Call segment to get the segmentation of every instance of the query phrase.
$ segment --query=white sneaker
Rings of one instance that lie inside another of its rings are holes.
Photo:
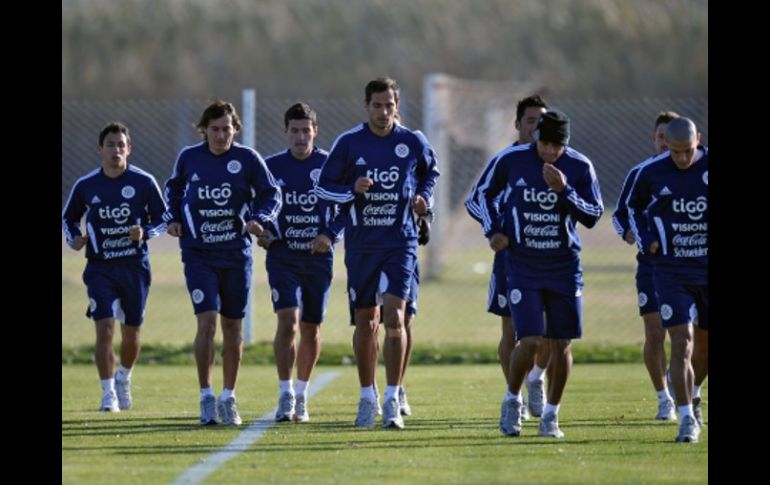
[[[231,396],[225,400],[221,400],[221,395],[217,402],[217,411],[223,425],[234,425],[238,426],[242,424],[242,420],[238,412],[235,397]]]
[[[276,422],[280,422],[291,421],[295,413],[295,396],[289,392],[284,392],[280,394],[275,416]]]
[[[404,429],[404,424],[397,396],[383,402],[383,412],[382,419],[383,427],[388,428]]]
[[[676,415],[674,401],[670,399],[666,399],[658,402],[658,412],[654,419],[661,420],[676,421]]]
[[[301,395],[297,395],[295,399],[295,410],[293,418],[295,422],[305,422],[309,421],[309,415],[307,409],[307,401],[305,396]]]
[[[399,386],[398,397],[401,415],[406,416],[410,416],[412,413],[411,408],[408,402],[405,390],[403,386]]]
[[[355,422],[355,427],[365,427],[370,428],[375,425],[377,402],[364,398],[359,399],[358,413]]]
[[[217,425],[217,408],[216,410],[217,398],[213,395],[205,395],[200,401],[200,425]]]
[[[119,407],[122,410],[130,409],[132,404],[131,385],[131,380],[119,370],[115,374],[114,378],[115,386]]]
[[[99,411],[104,412],[119,412],[119,408],[118,401],[116,394],[113,390],[103,394],[101,405]]]
[[[558,422],[558,417],[554,412],[549,414],[542,414],[540,422],[538,435],[546,437],[563,438],[565,434],[560,430]]]

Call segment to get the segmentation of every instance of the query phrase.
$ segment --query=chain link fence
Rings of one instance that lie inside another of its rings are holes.
[[[424,118],[440,121],[446,140],[437,146],[441,175],[438,185],[447,197],[437,216],[443,236],[439,243],[427,246],[441,262],[433,276],[421,285],[416,338],[428,343],[487,343],[495,346],[499,335],[499,318],[485,312],[492,255],[478,225],[465,212],[463,204],[467,192],[490,157],[516,138],[514,123],[516,100],[537,90],[532,86],[507,83],[464,82],[449,87],[439,95],[425,93],[441,102],[442,117],[431,111],[427,117],[420,93],[402,93],[401,116],[404,125],[430,133],[436,126],[423,126]],[[544,96],[549,106],[564,110],[571,118],[571,145],[593,160],[601,186],[606,213],[594,229],[581,228],[586,286],[584,297],[584,341],[615,344],[634,344],[643,342],[643,329],[638,314],[634,284],[635,252],[617,237],[609,222],[623,179],[631,167],[651,154],[653,122],[659,110],[673,110],[694,120],[708,145],[708,98],[647,98],[581,99]],[[193,126],[209,101],[205,99],[149,99],[98,101],[63,99],[62,104],[62,208],[76,179],[98,166],[97,133],[111,119],[126,123],[132,134],[132,153],[128,161],[152,173],[161,186],[170,175],[179,148],[201,140]],[[187,343],[193,341],[195,321],[185,287],[177,241],[165,234],[150,242],[153,278],[143,335],[144,342]],[[315,144],[329,150],[336,136],[366,118],[362,98],[284,99],[261,97],[256,93],[256,148],[264,157],[287,148],[282,116],[289,105],[301,100],[309,103],[319,114],[319,134]],[[80,277],[85,263],[83,255],[68,248],[62,239],[62,332],[64,345],[93,344],[93,329],[84,316],[87,300]],[[350,342],[342,243],[335,258],[335,279],[324,331],[324,341]],[[254,341],[271,340],[275,326],[263,262],[263,251],[255,249],[253,309]],[[430,256],[421,249],[421,261]]]

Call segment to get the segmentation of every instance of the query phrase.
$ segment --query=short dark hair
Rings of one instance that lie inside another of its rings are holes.
[[[290,120],[298,120],[307,119],[311,121],[313,126],[317,128],[317,114],[309,105],[303,102],[293,104],[285,113],[284,120],[285,129],[288,129],[288,127]]]
[[[365,90],[365,100],[367,104],[371,101],[372,94],[382,92],[389,90],[392,90],[394,94],[395,102],[399,103],[399,92],[400,88],[394,79],[387,77],[379,77],[367,83]]]
[[[121,133],[125,135],[129,144],[131,143],[131,140],[128,128],[122,123],[117,121],[112,121],[103,127],[99,134],[99,146],[103,146],[104,140],[109,133]]]
[[[665,123],[666,124],[675,119],[680,118],[679,114],[673,111],[661,111],[657,116],[655,120],[654,128],[656,128],[660,125]]]
[[[226,115],[230,115],[232,119],[232,124],[236,131],[240,131],[242,126],[241,121],[233,104],[214,97],[213,102],[206,108],[195,126],[201,133],[205,135],[205,131],[212,120],[220,118]]]
[[[546,104],[539,94],[534,94],[520,100],[517,104],[516,115],[516,121],[521,121],[522,118],[527,108],[532,107],[538,107],[548,109]]]

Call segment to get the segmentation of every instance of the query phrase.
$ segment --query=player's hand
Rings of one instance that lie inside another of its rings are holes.
[[[143,230],[141,226],[139,225],[133,225],[129,227],[129,235],[131,240],[136,241],[141,241],[143,237]]]
[[[629,244],[633,244],[637,241],[636,240],[632,231],[630,230],[628,230],[625,235],[624,240]]]
[[[656,240],[651,243],[649,249],[649,254],[653,254],[651,255],[657,254],[658,251],[660,247],[660,243]]]
[[[167,232],[170,236],[175,237],[181,237],[182,233],[182,227],[181,223],[177,222],[173,222],[167,225]]]
[[[82,249],[86,244],[88,240],[88,236],[74,236],[71,241],[70,243],[70,247],[75,250],[78,251]]]
[[[324,234],[320,234],[315,237],[311,243],[311,254],[322,253],[326,253],[330,251],[332,244],[332,242],[329,237]]]
[[[492,249],[496,252],[508,248],[509,244],[509,240],[507,236],[501,233],[494,233],[489,239],[489,244]]]
[[[257,220],[251,219],[246,224],[246,228],[247,232],[254,235],[258,237],[262,235],[265,230],[261,224]]]
[[[419,195],[415,195],[413,199],[413,208],[415,212],[418,216],[423,216],[427,214],[428,210],[427,203],[423,197]]]
[[[264,229],[261,235],[257,237],[257,245],[267,250],[275,239],[274,235],[272,233],[269,229]]]
[[[560,170],[550,163],[543,163],[543,177],[549,188],[558,193],[562,192],[566,186],[566,176]]]
[[[357,179],[354,185],[354,190],[356,193],[363,194],[367,192],[370,187],[374,185],[373,179],[366,177],[361,176]]]

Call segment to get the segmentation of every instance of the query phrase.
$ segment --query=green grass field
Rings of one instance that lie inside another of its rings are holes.
[[[678,424],[653,421],[657,403],[642,364],[576,365],[562,401],[559,421],[566,436],[562,441],[537,437],[537,419],[526,421],[520,438],[504,437],[497,429],[504,384],[499,366],[419,366],[409,370],[406,382],[414,415],[406,418],[405,430],[363,430],[352,427],[358,398],[356,373],[354,367],[318,368],[314,376],[333,370],[341,374],[310,401],[311,422],[303,424],[285,423],[270,428],[262,438],[208,477],[206,483],[553,483],[705,483],[708,479],[708,426],[704,426],[699,444],[674,444]],[[140,366],[134,372],[134,409],[116,414],[97,413],[100,393],[96,371],[92,366],[62,366],[62,483],[170,483],[187,470],[232,441],[249,424],[275,407],[277,395],[276,371],[271,366],[247,366],[241,369],[237,394],[244,425],[239,429],[231,427],[202,428],[198,424],[198,395],[194,367]],[[708,423],[708,386],[703,392],[705,418]],[[216,368],[215,388],[220,388],[221,372]]]

